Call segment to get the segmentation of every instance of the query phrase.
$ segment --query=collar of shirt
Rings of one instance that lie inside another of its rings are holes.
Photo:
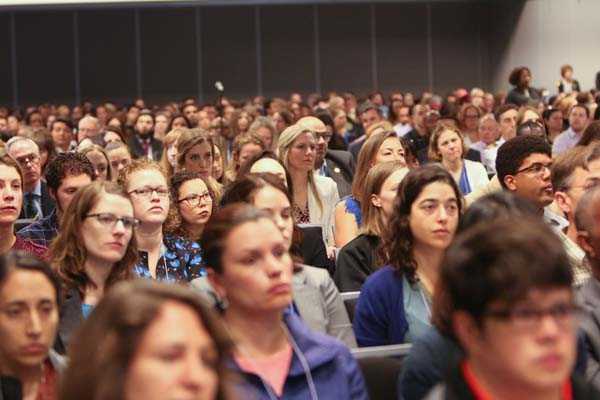
[[[36,185],[33,191],[29,192],[39,197],[41,197],[42,192],[41,187],[41,179]]]

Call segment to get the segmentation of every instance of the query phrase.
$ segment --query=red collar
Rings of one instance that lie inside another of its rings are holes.
[[[474,396],[475,400],[493,400],[492,396],[479,384],[469,364],[466,360],[461,363],[461,369],[462,373],[467,385]],[[570,379],[567,379],[563,386],[562,393],[562,400],[573,400],[572,386]]]

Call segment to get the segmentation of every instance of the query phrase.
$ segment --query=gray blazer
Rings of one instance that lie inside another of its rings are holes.
[[[337,289],[327,270],[310,266],[302,265],[302,269],[293,275],[293,300],[300,315],[306,324],[314,331],[330,335],[344,342],[349,348],[357,348],[355,336],[345,306]],[[191,281],[191,286],[202,294],[206,300],[213,304],[223,304],[205,276]]]
[[[584,311],[580,324],[580,329],[584,331],[585,336],[586,348],[588,356],[586,370],[586,379],[593,384],[596,388],[600,390],[600,282],[591,276],[579,289],[576,295],[577,301]]]

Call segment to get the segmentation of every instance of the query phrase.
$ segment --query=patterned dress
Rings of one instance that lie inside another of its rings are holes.
[[[179,236],[166,235],[163,240],[163,248],[156,269],[156,279],[160,281],[171,282],[189,282],[194,279],[206,275],[206,272],[200,246],[198,243],[190,241]],[[134,267],[134,273],[138,276],[143,278],[152,279],[148,264],[148,253],[144,251],[139,251],[140,258],[138,262]]]

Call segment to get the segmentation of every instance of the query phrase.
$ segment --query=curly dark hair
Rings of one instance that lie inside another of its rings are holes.
[[[508,175],[515,175],[526,158],[533,154],[545,154],[551,158],[551,148],[546,139],[539,136],[531,135],[524,135],[515,137],[507,141],[499,147],[496,160],[496,167],[498,179],[504,189],[506,186],[504,179]]]
[[[166,233],[172,234],[183,237],[192,241],[198,240],[198,238],[191,235],[187,229],[186,224],[181,215],[179,208],[179,190],[184,183],[191,180],[199,179],[203,181],[207,188],[212,200],[211,216],[217,211],[217,199],[215,191],[210,181],[202,177],[200,173],[194,172],[182,171],[174,174],[171,179],[170,184],[171,198],[173,206],[170,208],[168,217],[165,222],[163,230]]]
[[[529,72],[531,74],[529,67],[521,66],[513,69],[509,76],[509,83],[514,86],[519,87],[520,83],[520,79],[521,75],[524,70]]]
[[[429,164],[410,171],[400,184],[394,204],[391,218],[382,236],[382,242],[378,250],[378,256],[380,263],[389,265],[399,273],[404,275],[412,284],[418,280],[416,274],[417,265],[413,255],[413,237],[409,222],[412,205],[427,185],[436,182],[442,182],[448,184],[456,194],[459,217],[462,213],[463,207],[462,195],[453,177],[443,168],[438,164]]]
[[[79,153],[70,153],[59,153],[48,165],[45,172],[46,182],[49,188],[56,192],[62,183],[63,180],[69,175],[76,175],[87,174],[93,181],[94,177],[94,168],[90,161],[83,155]]]

